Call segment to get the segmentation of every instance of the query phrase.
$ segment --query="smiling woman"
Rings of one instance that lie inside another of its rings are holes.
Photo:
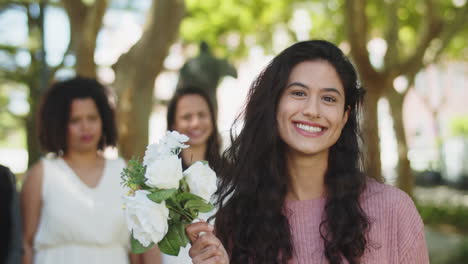
[[[398,263],[427,264],[428,260],[422,221],[411,199],[402,191],[374,180],[362,170],[359,136],[359,115],[364,93],[353,66],[341,50],[331,43],[319,39],[294,44],[276,56],[252,84],[244,113],[237,119],[244,122],[243,130],[234,139],[230,147],[223,153],[218,188],[218,209],[214,228],[205,223],[196,223],[188,226],[186,230],[192,242],[190,253],[194,264],[217,263],[296,264],[317,263],[341,264],[372,263],[389,264]]]
[[[213,104],[205,92],[197,87],[191,86],[187,86],[176,91],[168,106],[167,117],[167,128],[170,130],[176,130],[181,133],[186,135],[190,138],[187,143],[191,147],[183,149],[181,153],[184,170],[197,161],[205,159],[213,170],[217,171],[219,166],[221,142],[217,127],[216,118],[216,112]],[[188,252],[190,245],[180,251],[179,255],[175,257],[167,255],[163,255],[162,259],[164,264],[180,264],[191,263]],[[212,212],[202,215],[202,218],[207,218],[211,216]],[[204,184],[199,182],[198,184]]]
[[[306,154],[315,154],[316,157],[322,156],[323,159],[327,159],[329,148],[337,141],[346,122],[348,117],[348,112],[345,107],[344,89],[338,75],[331,64],[324,60],[302,62],[295,66],[291,72],[286,88],[281,96],[279,100],[277,120],[279,135],[290,148],[294,152]]]
[[[182,150],[182,157],[184,169],[195,162],[201,160],[207,160],[210,165],[216,170],[217,163],[219,165],[221,142],[216,122],[217,116],[213,104],[206,93],[202,90],[196,87],[188,86],[177,91],[169,103],[167,114],[167,126],[168,130],[175,130],[188,136],[190,140],[186,143],[191,147]]]

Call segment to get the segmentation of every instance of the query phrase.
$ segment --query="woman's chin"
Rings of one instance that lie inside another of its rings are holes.
[[[191,138],[188,143],[191,147],[201,146],[202,145],[207,144],[207,139],[203,138],[197,138],[193,139]]]

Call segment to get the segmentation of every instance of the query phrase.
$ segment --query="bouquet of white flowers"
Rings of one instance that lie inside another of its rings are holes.
[[[184,228],[199,216],[197,214],[211,211],[214,207],[210,202],[212,196],[216,190],[216,175],[206,162],[196,162],[186,170],[182,172],[182,162],[178,155],[183,148],[190,147],[184,143],[188,141],[188,137],[175,131],[168,131],[163,139],[157,144],[148,145],[142,164],[138,159],[131,159],[121,174],[123,185],[130,189],[129,194],[124,197],[124,205],[128,228],[132,232],[131,245],[133,253],[143,253],[157,244],[162,253],[177,256],[180,248],[186,246],[189,241]]]

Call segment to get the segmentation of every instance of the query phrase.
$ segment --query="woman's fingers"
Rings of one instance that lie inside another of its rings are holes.
[[[214,235],[213,231],[213,227],[205,222],[199,222],[190,225],[186,227],[186,231],[189,238],[192,242],[192,245],[189,254],[192,259],[193,263],[198,264],[225,264],[229,263],[229,258],[224,247],[218,238]]]
[[[209,232],[200,237],[193,243],[192,244],[191,249],[195,252],[202,252],[207,248],[211,246],[215,246],[217,249],[221,244],[221,243],[218,238],[214,236],[213,232]]]
[[[202,235],[201,233],[203,232],[208,233],[206,232],[211,232],[214,230],[213,226],[205,222],[196,222],[198,223],[193,223],[187,226],[186,228],[186,232],[191,242],[192,243],[193,243]]]
[[[221,258],[223,256],[222,252],[217,246],[211,245],[207,247],[206,247],[196,253],[198,253],[198,255],[194,255],[193,259],[191,260],[195,263],[199,263],[203,261],[207,261],[211,259],[215,259],[217,258],[213,258],[217,256]]]

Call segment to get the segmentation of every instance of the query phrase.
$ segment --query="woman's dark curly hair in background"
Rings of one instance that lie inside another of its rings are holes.
[[[91,98],[95,103],[102,121],[102,136],[97,147],[101,150],[108,146],[115,146],[117,142],[117,131],[114,106],[110,100],[110,91],[95,79],[80,77],[75,77],[70,79],[54,83],[46,92],[42,100],[38,115],[37,122],[39,141],[42,148],[45,152],[51,152],[60,155],[67,151],[67,131],[70,115],[72,101],[76,99],[82,99]]]

